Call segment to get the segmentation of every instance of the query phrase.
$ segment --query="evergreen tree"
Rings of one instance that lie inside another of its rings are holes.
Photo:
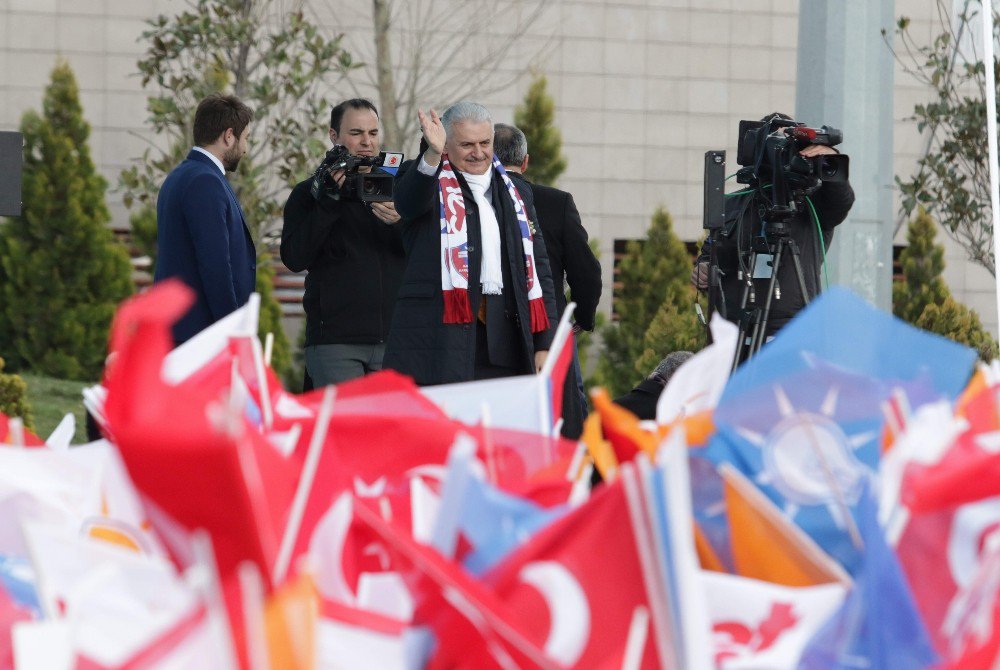
[[[292,357],[289,342],[281,323],[282,314],[280,304],[275,297],[273,291],[273,285],[275,274],[273,262],[269,254],[263,254],[258,257],[256,280],[256,291],[261,295],[258,334],[263,343],[268,332],[273,333],[274,339],[272,347],[271,366],[284,380],[287,386],[290,381],[288,376],[292,371]]]
[[[540,75],[532,83],[527,92],[523,102],[515,111],[513,123],[525,133],[530,157],[529,165],[525,176],[535,183],[552,186],[565,170],[567,163],[561,152],[562,142],[560,131],[554,125],[554,101],[547,91],[547,79]]]
[[[20,417],[27,429],[34,430],[34,426],[30,406],[26,398],[27,392],[27,386],[24,380],[18,375],[4,373],[4,360],[0,357],[0,411],[10,417]]]
[[[983,328],[978,314],[949,295],[941,304],[931,304],[927,305],[914,325],[927,331],[939,334],[976,350],[981,360],[989,362],[998,356],[998,346],[992,335]]]
[[[597,379],[614,397],[628,390],[650,370],[638,371],[637,366],[648,348],[653,351],[646,359],[657,358],[653,365],[677,347],[692,351],[701,347],[690,345],[697,327],[697,318],[693,308],[695,297],[689,280],[692,261],[683,243],[673,232],[671,217],[664,208],[655,211],[646,241],[630,240],[624,259],[620,260],[618,278],[621,288],[615,299],[615,309],[620,319],[602,329],[605,349],[597,370]],[[656,322],[656,328],[646,337],[661,309],[664,313]]]
[[[667,298],[660,307],[647,329],[643,339],[644,351],[635,364],[635,371],[641,377],[647,376],[668,354],[678,351],[698,351],[706,344],[706,332],[694,309],[694,304],[697,300],[697,293],[688,281],[686,286],[677,281],[669,289]]]
[[[946,337],[976,349],[981,359],[990,361],[997,356],[997,344],[991,334],[984,329],[977,313],[954,299],[941,276],[945,267],[943,246],[935,244],[936,226],[931,216],[922,208],[910,223],[907,236],[908,245],[901,255],[903,279],[893,284],[893,311],[896,316],[920,328]]]
[[[97,379],[105,361],[110,322],[118,303],[132,292],[131,269],[126,250],[115,241],[109,228],[110,216],[104,200],[106,181],[96,172],[87,143],[91,128],[84,119],[75,78],[68,64],[60,61],[53,70],[44,98],[42,115],[30,110],[22,117],[21,128],[25,142],[23,178],[23,209],[21,217],[10,219],[0,229],[0,348],[13,370],[31,370],[38,373],[68,379]]]
[[[926,306],[932,304],[941,305],[950,293],[941,275],[945,267],[943,247],[935,244],[936,227],[932,217],[921,207],[918,214],[910,223],[907,234],[907,248],[901,253],[900,260],[904,279],[893,284],[893,314],[910,323],[916,323]]]

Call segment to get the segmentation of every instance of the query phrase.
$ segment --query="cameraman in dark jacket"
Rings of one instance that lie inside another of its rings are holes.
[[[401,282],[405,259],[400,232],[395,224],[400,220],[392,202],[366,202],[340,196],[345,177],[343,170],[319,172],[294,187],[285,206],[280,252],[283,263],[294,272],[307,271],[303,304],[306,314],[305,360],[307,373],[315,387],[339,383],[382,369],[382,361],[397,292]],[[329,135],[333,144],[345,147],[352,156],[375,157],[380,151],[379,120],[375,106],[366,99],[351,99],[332,107]]]
[[[746,189],[746,194],[726,196],[725,225],[718,239],[716,251],[722,291],[721,300],[716,286],[716,309],[727,319],[739,325],[741,315],[740,307],[747,276],[754,271],[748,265],[752,240],[761,234],[761,211],[766,205],[762,196],[753,189]],[[821,289],[821,268],[832,241],[835,227],[845,220],[855,200],[854,192],[849,182],[825,181],[802,204],[802,208],[785,224],[790,238],[798,248],[803,277],[809,300],[815,298]],[[808,303],[798,283],[791,254],[787,252],[781,260],[776,284],[776,293],[772,298],[765,336],[772,336],[793,318]],[[708,288],[711,247],[709,238],[703,246],[692,273],[692,280],[701,292]],[[753,295],[757,306],[763,307],[770,278],[760,276],[753,280]],[[840,153],[830,146],[812,144],[801,150],[798,154],[805,158]],[[791,120],[787,115],[775,114],[761,120],[766,121],[774,117]],[[747,308],[755,304],[748,296]],[[757,266],[765,259],[760,254]]]

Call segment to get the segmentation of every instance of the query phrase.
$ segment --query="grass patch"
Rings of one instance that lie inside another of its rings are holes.
[[[37,434],[43,439],[47,438],[67,413],[72,413],[76,420],[76,429],[72,444],[81,444],[86,441],[85,414],[82,397],[82,389],[93,384],[88,382],[62,380],[30,374],[20,374],[27,385],[27,397],[34,421]]]

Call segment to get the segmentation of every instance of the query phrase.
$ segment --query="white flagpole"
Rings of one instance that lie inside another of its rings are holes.
[[[996,83],[994,67],[993,14],[992,0],[983,0],[982,16],[986,85],[987,131],[993,237],[994,249],[994,263],[1000,258],[1000,212],[1000,174],[998,174],[998,145]],[[998,320],[1000,320],[1000,275],[998,275],[996,296],[998,311]]]

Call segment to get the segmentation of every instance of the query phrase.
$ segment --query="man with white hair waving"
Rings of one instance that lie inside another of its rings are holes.
[[[391,325],[384,366],[412,376],[421,386],[532,373],[542,368],[557,321],[552,278],[542,236],[538,231],[530,190],[518,191],[493,153],[493,121],[488,109],[474,102],[459,102],[448,108],[440,118],[434,110],[418,112],[427,148],[418,159],[402,165],[395,179],[394,200],[400,217],[407,264]]]

